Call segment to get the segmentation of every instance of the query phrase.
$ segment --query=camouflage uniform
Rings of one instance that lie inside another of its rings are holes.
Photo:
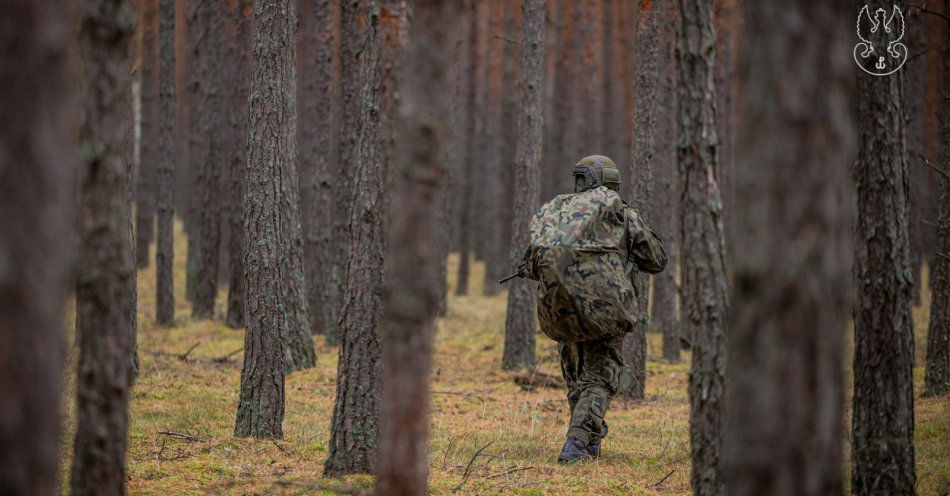
[[[599,442],[608,432],[604,418],[611,398],[617,392],[624,365],[621,352],[624,335],[632,330],[637,321],[634,290],[629,278],[633,269],[656,274],[664,269],[668,260],[661,241],[645,224],[640,216],[619,198],[619,173],[609,157],[593,156],[582,159],[575,168],[576,192],[570,195],[560,195],[543,206],[532,223],[532,245],[526,255],[526,275],[541,282],[538,298],[538,313],[543,333],[558,341],[562,372],[568,387],[568,399],[572,414],[567,436],[596,451],[587,451],[595,456],[599,453]]]

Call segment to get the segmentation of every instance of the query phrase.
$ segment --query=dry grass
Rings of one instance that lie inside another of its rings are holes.
[[[437,494],[596,495],[689,494],[687,361],[670,365],[651,358],[660,355],[660,335],[649,335],[647,400],[637,404],[614,403],[609,413],[611,435],[605,440],[602,460],[564,468],[554,462],[563,439],[568,415],[563,390],[543,387],[528,393],[513,383],[513,375],[500,372],[505,294],[489,298],[479,296],[451,297],[448,316],[439,322],[432,382],[432,425],[429,460],[431,493]],[[337,480],[320,479],[326,455],[337,359],[335,348],[329,348],[317,337],[318,367],[288,376],[284,441],[275,442],[238,439],[232,435],[242,356],[240,352],[224,363],[211,362],[243,347],[243,332],[227,328],[221,321],[191,321],[189,305],[184,300],[184,243],[179,231],[176,274],[177,326],[167,329],[154,325],[154,270],[139,272],[139,342],[142,370],[132,394],[128,463],[129,491],[133,494],[163,495],[208,494],[310,494],[361,493],[372,487],[372,479],[364,475]],[[950,488],[950,408],[946,400],[920,399],[917,405],[917,450],[920,495],[940,494]],[[74,424],[73,395],[75,349],[69,355],[62,471],[67,482]],[[559,375],[554,343],[539,337],[540,372]],[[926,309],[918,307],[918,349],[924,347]],[[470,294],[479,295],[481,289],[477,281]],[[478,266],[472,280],[482,281]],[[922,383],[922,369],[918,368],[915,379]],[[184,360],[178,356],[192,349]]]

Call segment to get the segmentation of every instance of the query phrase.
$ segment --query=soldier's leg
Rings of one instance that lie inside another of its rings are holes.
[[[573,412],[580,395],[580,390],[578,387],[578,381],[580,368],[579,365],[578,346],[575,344],[565,344],[559,343],[558,347],[560,358],[561,371],[567,387],[567,395],[569,406],[569,412]]]
[[[576,403],[567,435],[588,444],[596,444],[607,434],[608,428],[604,419],[611,399],[618,389],[623,366],[620,350],[622,345],[622,336],[608,340],[583,343],[579,348],[581,370],[577,379],[576,388],[580,391]]]

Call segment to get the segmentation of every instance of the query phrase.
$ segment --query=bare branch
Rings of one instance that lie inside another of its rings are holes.
[[[926,158],[922,154],[918,153],[918,157],[922,160],[925,165],[931,168],[942,175],[947,179],[950,179],[950,173],[934,165]]]

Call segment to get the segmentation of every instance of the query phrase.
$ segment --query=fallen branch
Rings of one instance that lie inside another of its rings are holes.
[[[217,363],[225,363],[229,362],[231,357],[243,351],[243,347],[233,351],[227,354],[220,357],[214,358],[210,361]]]
[[[473,393],[457,391],[431,391],[431,394],[436,395],[454,395],[461,396],[465,398],[474,398],[484,402],[483,398]]]
[[[518,467],[498,473],[491,475],[485,477],[485,479],[491,479],[499,477],[513,473],[518,472],[529,470],[534,468],[532,465],[527,467]]]
[[[677,469],[673,469],[665,476],[651,486],[652,487],[658,487],[670,477],[676,470]]]
[[[944,170],[939,167],[934,165],[926,158],[920,153],[917,153],[918,157],[922,160],[924,164],[942,175],[947,179],[950,179],[950,173]]]
[[[526,391],[533,391],[539,388],[562,388],[566,386],[564,380],[557,376],[551,375],[541,372],[533,372],[529,374],[525,374],[514,377],[514,382]]]
[[[495,442],[492,441],[485,445],[481,448],[477,450],[469,461],[463,474],[463,478],[461,482],[456,486],[452,490],[453,493],[461,489],[466,482],[470,474],[471,469],[474,462],[481,453]]]
[[[200,345],[200,341],[194,344],[184,353],[179,356],[179,359],[183,361],[187,361],[188,356],[190,355],[192,351]]]
[[[158,434],[180,439],[186,440],[194,442],[200,442],[200,439],[189,434],[171,431],[159,431]]]
[[[279,444],[276,440],[272,440],[272,442],[280,451],[289,456],[294,456],[294,454],[289,450]]]

